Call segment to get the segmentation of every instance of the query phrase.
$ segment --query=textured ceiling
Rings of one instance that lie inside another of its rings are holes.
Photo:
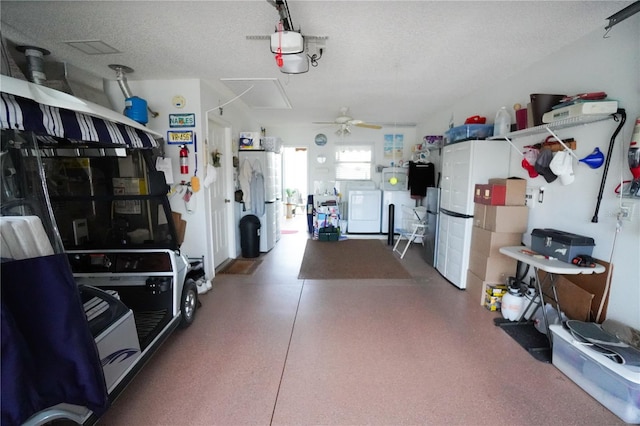
[[[67,1],[1,1],[0,5],[2,36],[19,44],[31,44],[50,50],[47,60],[62,61],[102,78],[115,80],[115,74],[108,64],[123,64],[135,69],[127,80],[199,78],[207,81],[230,99],[235,95],[220,79],[278,79],[292,108],[261,108],[252,111],[258,122],[266,126],[291,125],[334,120],[342,106],[348,106],[354,118],[372,122],[421,123],[433,111],[511,75],[593,31],[604,30],[609,16],[629,5],[633,1],[330,1],[288,0],[293,26],[305,35],[326,36],[323,58],[305,74],[287,75],[277,69],[268,39],[250,39],[246,36],[267,36],[274,32],[280,15],[267,0],[235,1]],[[100,40],[121,52],[105,55],[89,55],[64,43],[79,40]]]

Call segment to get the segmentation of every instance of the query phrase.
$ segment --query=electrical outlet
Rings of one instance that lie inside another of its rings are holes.
[[[630,203],[622,203],[619,213],[619,218],[622,220],[628,221],[632,221],[632,219],[634,211],[634,204]]]

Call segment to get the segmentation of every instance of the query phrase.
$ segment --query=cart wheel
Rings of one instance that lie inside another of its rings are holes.
[[[191,279],[186,279],[182,293],[180,306],[181,308],[181,318],[180,327],[183,328],[189,327],[194,321],[198,302],[197,291],[197,284]]]

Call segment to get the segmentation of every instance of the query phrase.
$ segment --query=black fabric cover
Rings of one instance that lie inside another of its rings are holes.
[[[3,426],[20,425],[32,415],[46,408],[64,402],[88,407],[99,417],[108,407],[108,395],[97,348],[88,325],[78,289],[74,280],[65,253],[49,256],[13,261],[2,263],[1,272],[2,299],[1,308],[1,393],[2,397],[1,420]]]
[[[427,187],[435,187],[435,168],[433,163],[425,163],[409,162],[408,185],[412,197],[418,196],[422,197],[426,196],[426,191]]]

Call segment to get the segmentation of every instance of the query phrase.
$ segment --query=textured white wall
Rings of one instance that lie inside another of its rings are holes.
[[[159,113],[157,118],[149,118],[148,127],[166,137],[169,126],[169,114],[188,113],[196,113],[196,126],[184,130],[195,130],[198,147],[198,174],[201,184],[201,190],[193,195],[195,199],[194,209],[192,213],[187,212],[186,206],[180,194],[173,195],[170,200],[172,210],[182,214],[182,218],[187,221],[185,237],[181,249],[187,256],[198,258],[205,255],[206,276],[213,277],[212,258],[207,240],[211,236],[206,230],[211,228],[207,224],[208,219],[206,193],[202,184],[206,169],[205,144],[207,127],[206,122],[206,113],[227,100],[212,88],[195,79],[167,80],[133,81],[128,83],[132,95],[145,99],[151,109]],[[224,106],[224,114],[220,118],[231,127],[235,142],[240,131],[256,128],[257,124],[247,117],[246,112],[232,104]],[[176,182],[183,180],[189,183],[195,166],[194,146],[190,144],[189,170],[190,174],[181,176],[179,168],[179,147],[175,145],[165,145],[165,155],[172,160],[173,177]],[[115,110],[122,111],[124,107],[124,97],[116,82],[110,81],[105,83],[105,90]],[[172,100],[175,95],[182,95],[186,100],[185,107],[180,109],[173,107]],[[229,197],[233,200],[233,192],[229,191]],[[233,235],[229,235],[230,241],[234,241]]]

